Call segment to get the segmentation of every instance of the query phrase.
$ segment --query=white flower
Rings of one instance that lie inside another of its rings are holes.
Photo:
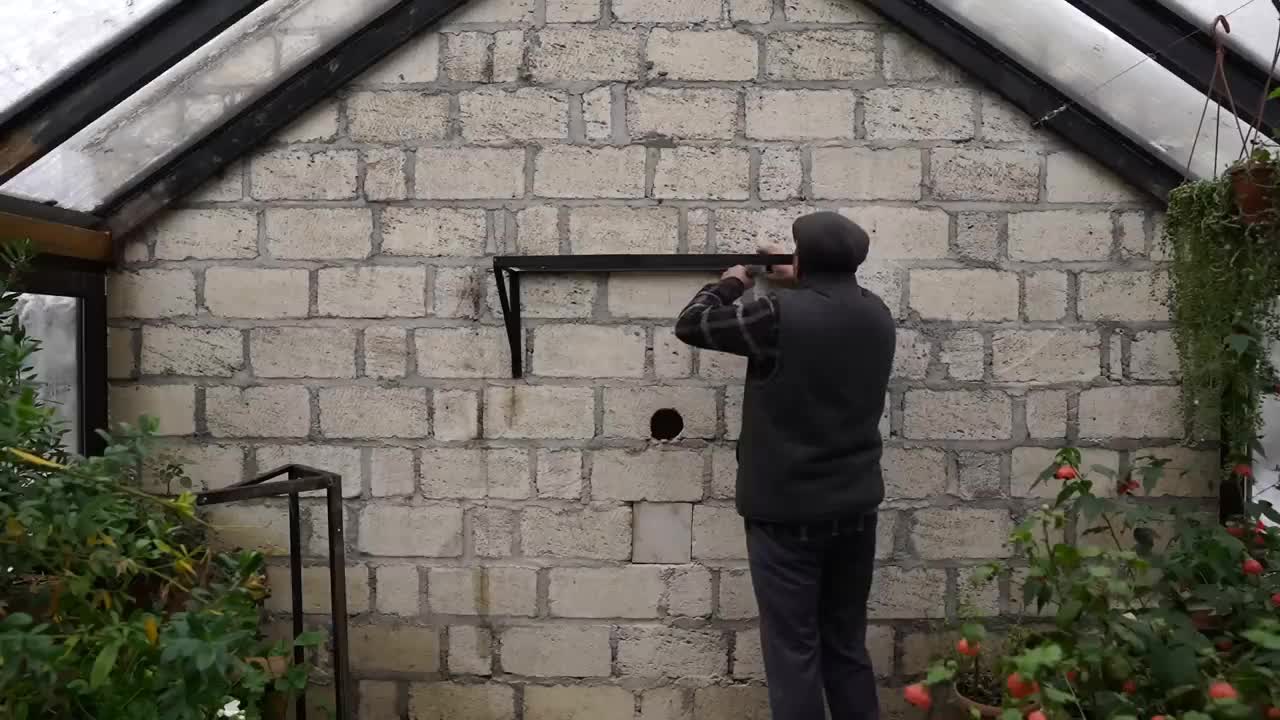
[[[1130,620],[1135,620],[1137,619],[1135,615],[1132,612],[1123,614],[1123,617]]]
[[[245,713],[240,707],[239,701],[235,699],[230,699],[219,712],[217,718],[225,718],[229,720],[245,720]]]

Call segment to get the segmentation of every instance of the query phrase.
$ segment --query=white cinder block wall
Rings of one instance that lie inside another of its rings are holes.
[[[212,488],[292,460],[342,473],[345,484],[351,648],[363,718],[735,720],[766,717],[754,606],[732,494],[742,361],[688,350],[672,337],[672,318],[704,276],[547,276],[525,279],[525,381],[513,381],[490,268],[492,254],[750,252],[761,239],[787,239],[791,219],[815,208],[840,208],[871,231],[874,249],[861,279],[885,298],[901,322],[897,364],[885,421],[887,486],[869,644],[888,689],[923,669],[932,621],[1015,611],[1018,588],[966,591],[967,567],[1006,555],[1005,536],[1020,514],[1050,491],[1029,486],[1059,445],[1096,445],[1085,461],[1123,468],[1140,449],[1173,444],[1183,435],[1158,242],[1160,218],[1143,198],[852,0],[478,0],[439,31],[417,40],[139,235],[111,285],[112,410],[118,419],[157,414],[200,485]],[[266,502],[213,512],[226,540],[282,550],[288,539],[284,505]],[[307,611],[325,621],[324,511],[307,500]],[[649,443],[649,417],[661,407],[680,411],[686,432],[669,446]],[[1174,477],[1172,494],[1209,495],[1205,476]],[[275,558],[276,610],[289,607],[284,558]],[[1212,455],[1176,450],[1179,467],[1212,466]]]

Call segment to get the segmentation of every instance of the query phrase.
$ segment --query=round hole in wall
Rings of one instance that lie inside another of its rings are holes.
[[[663,441],[673,440],[680,435],[684,428],[683,418],[677,410],[669,408],[658,409],[652,416],[650,424],[651,437],[656,440]]]

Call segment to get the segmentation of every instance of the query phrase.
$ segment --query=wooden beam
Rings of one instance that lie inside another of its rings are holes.
[[[73,258],[109,264],[113,259],[111,235],[108,231],[91,229],[0,211],[0,240],[29,239],[34,250],[40,254]]]

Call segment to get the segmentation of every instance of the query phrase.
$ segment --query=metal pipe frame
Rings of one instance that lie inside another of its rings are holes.
[[[1150,56],[1183,80],[1208,95],[1216,64],[1215,49],[1206,28],[1196,35],[1197,27],[1155,0],[1133,0],[1126,2],[1111,0],[1066,0],[1120,37]],[[1225,57],[1224,70],[1226,82],[1231,90],[1231,99],[1222,87],[1215,87],[1212,99],[1228,109],[1233,98],[1239,117],[1252,125],[1260,123],[1270,136],[1280,126],[1280,107],[1271,102],[1263,103],[1268,74],[1233,52],[1228,52]],[[1269,85],[1273,90],[1277,84],[1273,82]]]
[[[8,181],[259,6],[265,0],[184,0],[167,9],[95,58],[0,122],[0,185]]]
[[[324,489],[328,524],[328,566],[330,582],[332,649],[337,720],[352,719],[345,569],[345,544],[342,511],[342,476],[302,465],[290,464],[221,489],[202,493],[197,496],[197,506],[208,506],[267,497],[288,496],[289,510],[291,608],[294,639],[304,632],[303,613],[301,512],[299,493]],[[307,720],[305,692],[296,699],[295,716],[296,720]],[[305,661],[303,649],[295,646],[293,653],[295,665]]]
[[[496,256],[493,262],[493,269],[510,350],[512,378],[523,378],[523,356],[520,278],[523,273],[570,273],[679,272],[720,271],[735,265],[762,266],[767,267],[792,263],[792,255],[735,254],[597,254],[584,255]]]
[[[1040,126],[1054,131],[1124,179],[1162,202],[1166,201],[1169,193],[1184,180],[1182,172],[1167,165],[1153,154],[1072,101],[1069,97],[1024,68],[1002,52],[924,0],[863,0],[911,35],[985,83],[1032,118],[1043,118]]]
[[[433,25],[450,12],[464,4],[467,0],[403,0],[265,94],[221,126],[152,173],[107,199],[94,213],[107,217],[107,226],[115,237],[122,237],[138,227],[152,215],[172,202],[194,191],[224,167],[289,124],[308,109],[327,98],[410,39]]]

